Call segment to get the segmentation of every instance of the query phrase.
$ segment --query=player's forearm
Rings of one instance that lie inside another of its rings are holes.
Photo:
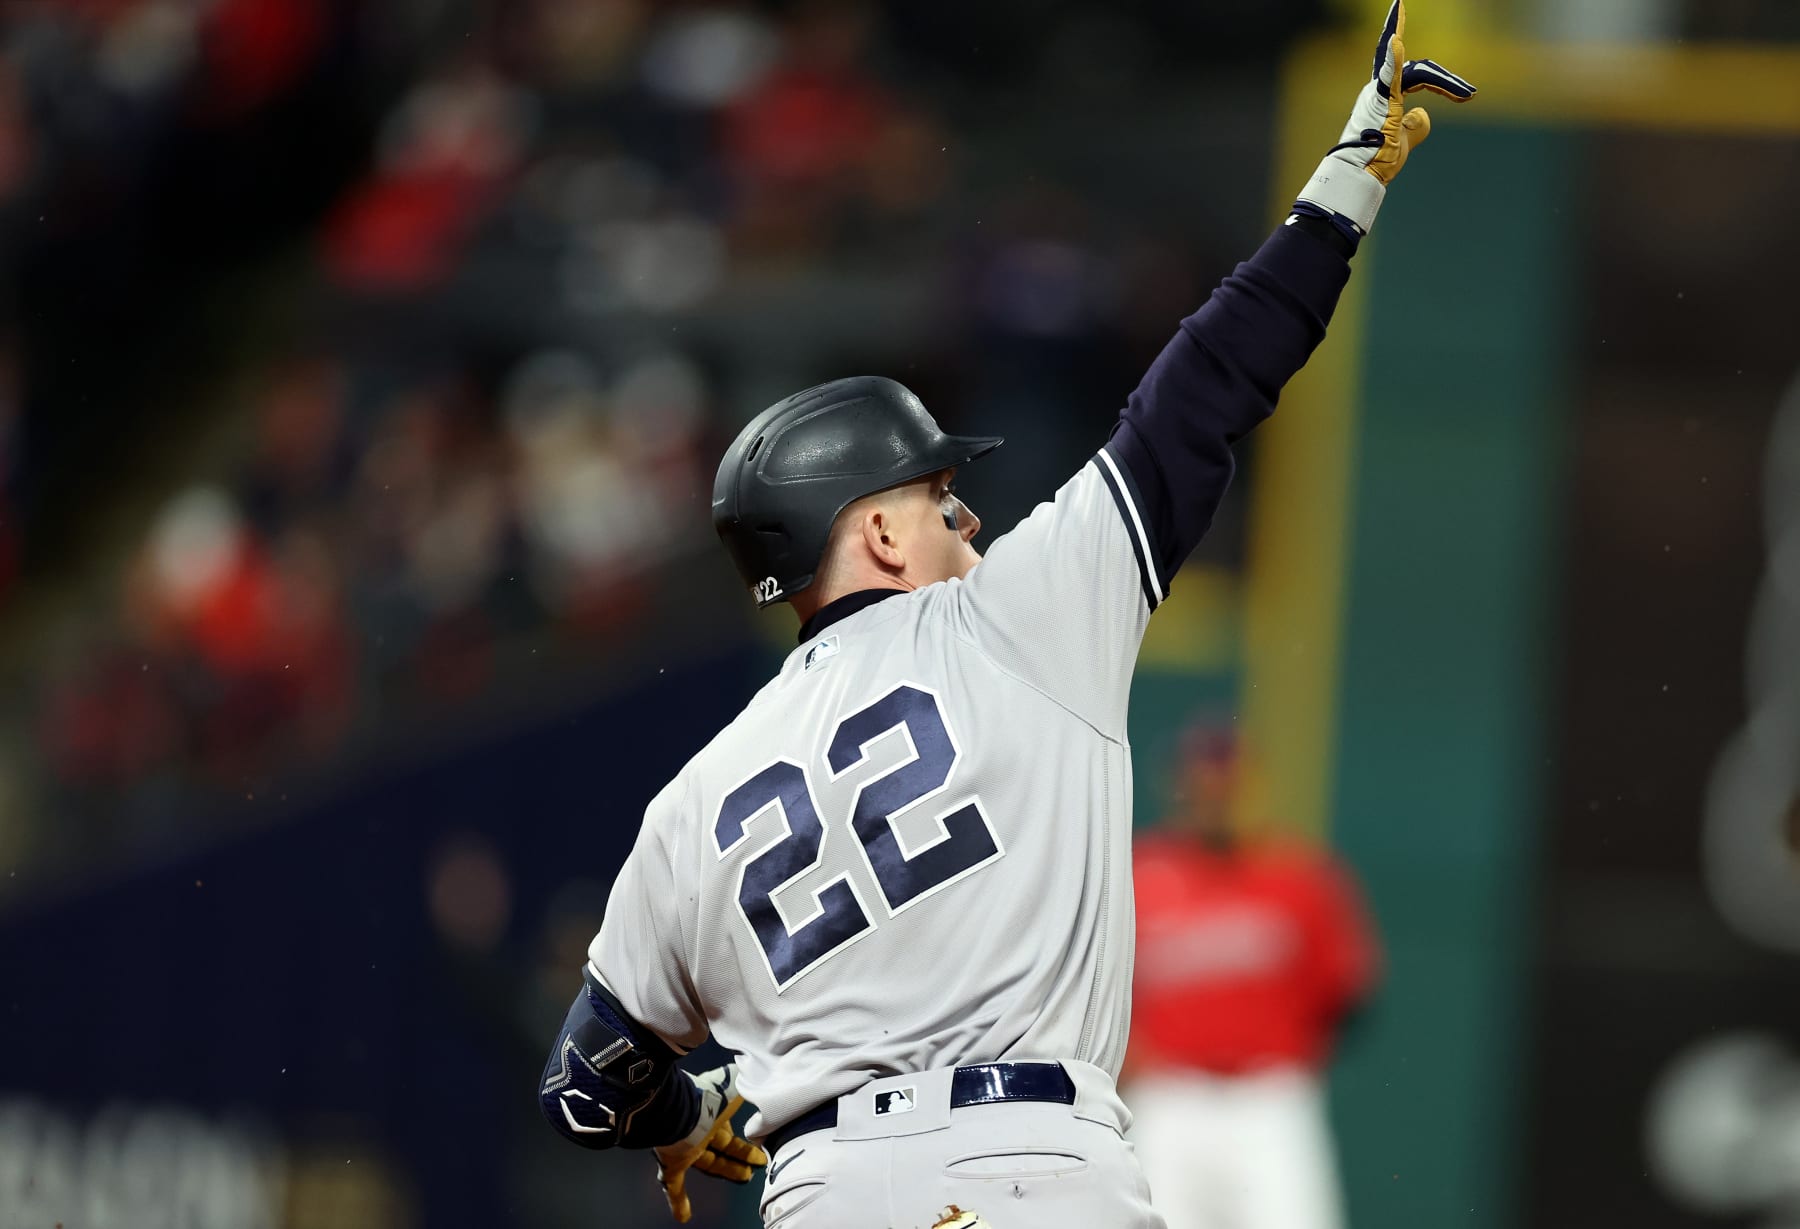
[[[1161,576],[1171,577],[1207,530],[1235,470],[1231,447],[1272,413],[1282,388],[1307,360],[1322,338],[1350,270],[1344,254],[1351,242],[1309,232],[1309,227],[1282,226],[1251,259],[1239,265],[1198,312],[1182,321],[1180,330],[1149,368],[1132,395],[1106,448],[1136,482]],[[1332,223],[1316,219],[1316,226],[1329,229]]]

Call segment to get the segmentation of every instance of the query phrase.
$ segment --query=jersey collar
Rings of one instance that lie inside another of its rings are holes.
[[[818,635],[831,625],[882,600],[899,595],[908,591],[900,589],[877,588],[857,591],[835,599],[818,610],[800,626],[798,642],[803,644]]]

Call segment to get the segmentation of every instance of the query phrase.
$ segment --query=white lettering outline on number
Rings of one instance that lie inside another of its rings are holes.
[[[944,821],[955,812],[972,805],[995,847],[995,852],[895,907],[888,902],[886,892],[880,889],[880,879],[861,839],[854,839],[855,847],[876,884],[888,917],[892,918],[1003,857],[1006,849],[975,793],[933,815],[938,834],[915,848],[909,849],[896,821],[949,789],[963,754],[938,689],[903,678],[863,702],[845,706],[846,713],[833,727],[833,735],[848,717],[862,712],[905,687],[929,694],[952,747],[952,756],[941,785],[930,790],[896,812],[884,816],[897,847],[907,862],[952,838]],[[859,745],[860,758],[840,773],[831,770],[827,760],[829,779],[834,783],[870,763],[869,748],[898,732],[904,738],[909,758],[858,784],[850,800],[849,814],[852,825],[864,790],[921,759],[909,725],[902,721]]]
[[[792,974],[784,983],[774,971],[769,955],[741,903],[744,879],[752,861],[794,837],[791,821],[779,796],[744,817],[737,837],[717,855],[722,862],[751,838],[751,826],[766,813],[774,811],[780,819],[780,835],[752,850],[739,864],[731,896],[731,905],[742,922],[779,996],[818,966],[876,931],[877,921],[852,874],[847,869],[810,891],[812,911],[797,922],[792,922],[780,898],[786,890],[824,865],[830,827],[819,807],[807,766],[781,755],[750,772],[721,794],[719,806],[714,811],[713,828],[717,829],[717,813],[731,795],[777,764],[786,764],[800,771],[806,795],[821,828],[818,852],[811,862],[769,891],[768,897],[789,937],[825,915],[822,895],[839,881],[847,883],[867,925]]]

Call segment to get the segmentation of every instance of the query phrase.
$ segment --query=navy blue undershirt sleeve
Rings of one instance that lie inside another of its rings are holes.
[[[1143,524],[1149,559],[1140,558],[1146,595],[1154,608],[1177,570],[1207,530],[1235,470],[1231,447],[1272,413],[1284,384],[1303,366],[1321,340],[1350,272],[1342,243],[1329,221],[1298,214],[1294,224],[1279,227],[1252,258],[1240,264],[1198,311],[1181,322],[1180,330],[1144,374],[1105,447],[1126,480],[1115,496],[1132,500]]]

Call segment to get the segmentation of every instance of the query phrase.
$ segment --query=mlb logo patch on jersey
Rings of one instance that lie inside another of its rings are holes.
[[[880,1117],[910,1112],[915,1109],[916,1097],[916,1087],[909,1086],[902,1088],[880,1091],[875,1094],[875,1102],[874,1115]]]
[[[810,670],[838,653],[839,649],[838,637],[834,635],[823,639],[807,651],[804,661],[803,670]]]

